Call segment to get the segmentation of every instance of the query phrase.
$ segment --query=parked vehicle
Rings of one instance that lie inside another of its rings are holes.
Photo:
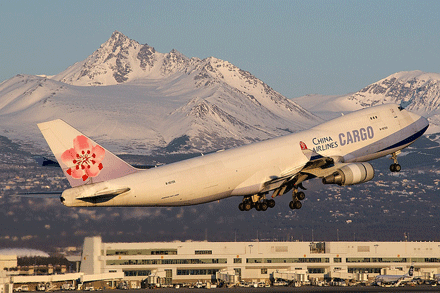
[[[37,291],[45,291],[51,287],[51,284],[49,283],[39,283],[36,288]]]
[[[75,290],[75,286],[72,284],[68,283],[64,283],[63,285],[62,283],[61,290],[66,291]]]
[[[121,290],[128,290],[129,288],[128,283],[126,281],[122,281],[122,282],[118,284],[117,288]]]
[[[15,287],[13,290],[13,292],[25,292],[29,291],[29,289],[28,285],[20,285],[22,286]]]

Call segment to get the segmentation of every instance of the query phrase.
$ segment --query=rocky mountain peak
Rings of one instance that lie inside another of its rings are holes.
[[[128,38],[128,37],[121,33],[117,31],[115,31],[111,36],[108,41],[107,41],[101,46],[104,47],[113,47],[114,50],[119,47],[125,47],[130,46],[132,43],[136,44],[140,44],[139,43],[135,41]]]
[[[416,71],[410,71],[398,72],[367,86],[356,93],[348,97],[348,100],[355,102],[364,107],[373,106],[378,104],[391,103],[399,103],[403,100],[407,101],[413,97],[415,98],[408,108],[409,110],[429,112],[434,111],[440,108],[440,74],[434,73],[426,73],[418,70]]]
[[[190,63],[190,59],[178,51],[174,49],[168,53],[164,55],[162,65],[161,72],[163,76],[166,76],[177,71],[188,72],[191,66]]]
[[[108,40],[104,43],[91,55],[86,59],[71,66],[67,69],[54,77],[54,79],[73,85],[88,86],[99,86],[112,85],[126,82],[132,79],[136,79],[143,72],[149,71],[154,65],[156,50],[146,44],[142,45],[126,36],[118,31],[115,31]]]

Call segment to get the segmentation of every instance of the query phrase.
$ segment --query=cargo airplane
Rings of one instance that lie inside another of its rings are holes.
[[[373,166],[366,161],[389,155],[393,161],[390,170],[397,173],[402,169],[396,158],[401,150],[411,144],[425,132],[429,125],[427,119],[412,113],[395,104],[388,104],[360,110],[321,124],[308,130],[239,147],[148,169],[142,169],[132,166],[99,145],[60,119],[37,124],[72,188],[59,192],[62,203],[67,206],[85,206],[89,207],[106,206],[137,206],[162,207],[196,205],[235,196],[243,197],[238,207],[242,211],[248,211],[254,208],[259,211],[264,211],[275,206],[274,198],[292,190],[292,200],[289,204],[290,209],[300,209],[302,205],[301,201],[305,198],[303,182],[316,177],[321,178],[324,184],[352,185],[369,181],[374,177]]]

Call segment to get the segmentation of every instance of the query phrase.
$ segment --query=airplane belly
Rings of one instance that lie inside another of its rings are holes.
[[[142,186],[138,191],[144,193],[137,202],[141,205],[156,206],[177,206],[197,204],[208,202],[224,198],[230,196],[232,188],[233,181],[228,174],[221,162],[213,162],[206,165],[183,168],[180,170],[162,177],[160,176],[156,179],[143,182]]]

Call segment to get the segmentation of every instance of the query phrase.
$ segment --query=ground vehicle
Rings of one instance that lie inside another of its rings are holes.
[[[60,289],[64,291],[67,290],[75,290],[75,286],[72,284],[68,283],[64,283],[64,285],[63,283]]]
[[[28,285],[22,285],[20,286],[19,286],[13,289],[13,292],[25,292],[30,291]]]

